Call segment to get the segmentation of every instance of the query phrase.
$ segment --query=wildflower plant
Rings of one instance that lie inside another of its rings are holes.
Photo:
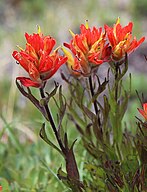
[[[127,109],[129,99],[130,91],[124,88],[123,81],[128,70],[128,56],[146,40],[143,36],[138,42],[132,34],[133,22],[122,28],[119,17],[113,27],[105,25],[104,28],[95,26],[90,28],[87,21],[80,26],[80,33],[76,34],[70,30],[71,38],[69,43],[63,43],[63,45],[53,50],[56,40],[49,36],[44,36],[39,28],[38,33],[31,35],[25,34],[27,43],[25,50],[19,47],[20,51],[14,51],[12,55],[16,60],[25,70],[30,77],[16,77],[16,84],[20,92],[34,104],[44,117],[51,127],[49,131],[53,131],[57,143],[51,140],[47,134],[45,123],[43,123],[40,132],[40,137],[48,144],[56,150],[62,155],[65,161],[65,168],[66,172],[59,168],[57,174],[58,178],[70,189],[76,192],[80,192],[84,191],[88,192],[105,191],[115,192],[120,191],[128,192],[133,191],[145,191],[147,188],[147,164],[146,157],[147,153],[146,134],[147,124],[138,118],[136,135],[133,135],[122,123],[123,118]],[[82,148],[86,153],[84,157],[83,177],[81,179],[76,156],[76,152],[74,152],[74,146],[76,142],[76,138],[72,143],[68,135],[68,131],[64,127],[63,119],[67,114],[69,123],[74,125],[75,129],[79,132]],[[66,97],[62,90],[62,86],[55,82],[53,90],[47,90],[46,84],[52,77],[62,64],[67,66],[68,74],[60,73],[64,83],[68,88]],[[56,122],[52,115],[52,110],[49,105],[52,97],[58,107]],[[107,75],[101,80],[99,76],[99,68],[106,62]],[[38,88],[40,99],[36,98],[31,91],[32,87]],[[138,109],[146,120],[146,104],[143,104],[143,109]],[[60,55],[62,50],[64,55]]]

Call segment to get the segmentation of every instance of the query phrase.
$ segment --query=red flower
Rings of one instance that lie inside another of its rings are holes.
[[[20,47],[20,52],[16,51],[13,52],[13,56],[19,63],[28,73],[30,78],[24,77],[17,77],[17,78],[24,86],[28,87],[32,86],[33,87],[40,87],[44,81],[45,81],[53,76],[60,66],[66,62],[68,58],[60,55],[59,54],[57,49],[55,50],[51,53],[52,50],[56,42],[55,39],[49,36],[44,36],[40,31],[36,34],[30,35],[26,33],[25,34],[26,41],[27,41],[25,50],[21,49]]]
[[[140,113],[145,119],[146,121],[147,119],[147,103],[144,103],[143,105],[143,109],[138,109],[138,110]]]
[[[109,58],[111,53],[111,49],[107,43],[106,45],[106,37],[105,33],[102,32],[102,27],[98,28],[94,27],[92,29],[88,27],[88,23],[86,21],[86,25],[81,24],[80,29],[80,34],[74,34],[74,33],[70,31],[73,37],[69,44],[65,43],[64,44],[65,47],[69,48],[71,52],[67,51],[64,47],[63,50],[65,54],[68,58],[67,65],[71,73],[76,74],[74,75],[79,75],[84,74],[82,75],[87,75],[92,72],[90,71],[94,68],[97,67],[104,62],[108,61]]]
[[[141,44],[142,44],[145,39],[145,37],[143,37],[138,41],[137,41],[135,36],[133,39],[132,34],[133,23],[131,21],[127,26],[123,27],[122,27],[120,23],[120,19],[118,18],[116,22],[116,24],[114,24],[113,28],[109,27],[110,26],[105,25],[105,29],[110,43],[112,48],[112,59],[117,61],[125,57],[125,53],[129,53],[128,54],[135,50]]]
[[[0,191],[2,191],[2,186],[0,186]]]

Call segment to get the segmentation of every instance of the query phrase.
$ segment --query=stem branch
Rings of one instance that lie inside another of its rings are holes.
[[[49,108],[47,104],[44,105],[44,106],[46,113],[46,114],[48,118],[52,128],[54,132],[56,138],[61,149],[63,153],[64,155],[65,153],[64,154],[65,150],[65,149],[62,142],[58,132],[55,124],[51,113]],[[40,88],[40,94],[42,98],[45,98],[44,89],[42,88]]]
[[[92,76],[90,75],[89,79],[89,83],[91,95],[93,97],[95,93],[94,94],[94,90],[92,80]],[[98,108],[96,100],[94,100],[94,106],[95,112],[98,117],[98,120],[99,128],[101,124],[98,112]]]

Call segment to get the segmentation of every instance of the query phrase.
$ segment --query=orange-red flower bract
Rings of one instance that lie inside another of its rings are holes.
[[[62,48],[65,54],[68,58],[67,63],[68,68],[71,73],[75,75],[82,75],[80,74],[86,75],[90,74],[93,68],[97,67],[104,62],[108,61],[110,57],[111,52],[111,48],[108,43],[107,45],[106,42],[106,34],[102,32],[102,27],[98,28],[94,27],[93,28],[89,28],[87,22],[86,25],[81,24],[80,29],[80,34],[75,34],[71,32],[73,38],[71,40],[69,44],[64,42],[64,46],[71,50],[69,51],[68,51],[64,48]]]
[[[144,103],[143,105],[143,109],[138,109],[138,110],[140,113],[145,119],[146,121],[147,119],[147,103]]]
[[[120,60],[124,57],[126,53],[128,54],[132,52],[141,44],[142,44],[145,39],[145,37],[143,37],[138,41],[137,42],[136,37],[132,37],[132,32],[133,24],[131,21],[127,26],[123,27],[122,27],[120,23],[120,20],[119,17],[113,27],[108,27],[110,26],[105,25],[105,30],[107,34],[108,38],[109,41],[112,48],[112,59],[116,61]]]
[[[29,74],[29,78],[25,77],[17,77],[18,80],[20,80],[21,84],[27,87],[40,87],[44,81],[45,81],[53,76],[62,64],[63,64],[67,61],[67,57],[59,55],[58,51],[57,49],[53,51],[52,50],[56,42],[55,39],[49,36],[45,36],[40,32],[36,33],[38,34],[32,33],[34,34],[30,35],[27,33],[25,33],[26,42],[27,41],[25,50],[24,51],[21,47],[19,53],[18,51],[14,51],[12,55],[19,63],[28,73]]]

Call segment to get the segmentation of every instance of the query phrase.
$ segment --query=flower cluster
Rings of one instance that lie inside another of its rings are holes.
[[[107,34],[108,38],[108,39],[112,48],[112,59],[116,61],[120,60],[121,59],[125,56],[125,53],[129,54],[135,50],[145,39],[145,37],[143,37],[138,41],[137,41],[135,36],[133,39],[132,34],[133,23],[129,22],[128,26],[122,27],[120,23],[120,19],[118,18],[116,22],[116,24],[114,24],[113,28],[106,25],[105,26],[105,30]]]
[[[81,75],[81,74],[86,76],[91,73],[92,69],[97,67],[101,64],[105,62],[114,61],[114,62],[123,59],[126,53],[129,54],[135,50],[145,39],[145,37],[143,37],[138,41],[137,42],[136,37],[132,38],[132,30],[133,24],[131,21],[127,26],[123,27],[122,27],[120,23],[120,19],[118,18],[115,25],[112,27],[110,27],[106,25],[104,27],[104,32],[103,32],[101,27],[99,28],[94,27],[90,29],[86,21],[86,25],[81,24],[80,29],[80,34],[74,34],[72,31],[72,38],[70,42],[70,44],[64,43],[64,46],[71,50],[70,51],[70,52],[63,48],[63,50],[65,54],[68,58],[67,65],[69,69],[70,72],[75,75]]]
[[[133,24],[131,21],[126,27],[122,27],[120,23],[120,19],[118,18],[115,25],[112,27],[105,25],[103,31],[102,27],[96,28],[97,27],[90,28],[87,21],[86,21],[85,25],[81,23],[80,30],[80,34],[75,34],[70,30],[72,37],[69,43],[65,43],[62,47],[65,56],[60,56],[57,49],[53,50],[54,45],[55,47],[56,40],[49,36],[44,36],[39,29],[37,34],[30,35],[26,33],[25,36],[27,43],[24,51],[21,47],[19,52],[15,50],[12,55],[22,67],[26,70],[30,77],[17,77],[17,80],[20,80],[21,84],[27,87],[31,86],[34,87],[41,87],[44,81],[45,81],[52,77],[60,67],[63,64],[65,64],[67,60],[67,66],[71,74],[77,76],[89,76],[93,70],[97,69],[102,63],[112,61],[116,62],[124,58],[125,54],[128,54],[134,51],[145,39],[145,37],[143,37],[137,42],[136,37],[132,38],[132,30]],[[66,50],[67,47],[70,51]]]
[[[25,33],[25,37],[27,42],[25,50],[21,49],[20,47],[20,52],[16,51],[14,51],[12,55],[27,72],[28,73],[30,78],[24,77],[17,77],[17,80],[21,80],[20,81],[24,86],[29,87],[29,86],[36,87],[41,87],[44,81],[45,81],[50,78],[55,74],[59,67],[67,61],[67,57],[59,55],[58,50],[59,49],[55,49],[52,53],[52,50],[55,44],[56,44],[56,40],[53,38],[49,36],[44,36],[41,32],[39,27],[38,33],[36,34],[30,35],[27,33]]]
[[[86,75],[91,73],[92,68],[95,68],[95,66],[98,66],[109,59],[111,52],[111,48],[108,43],[106,45],[106,33],[103,32],[101,26],[100,28],[92,27],[94,28],[90,29],[87,22],[86,26],[82,24],[80,27],[81,32],[80,34],[76,34],[72,33],[73,38],[70,42],[70,44],[64,43],[64,46],[70,49],[72,53],[68,52],[64,49],[63,50],[68,59],[67,65],[70,71],[77,74],[80,72],[81,74]]]

